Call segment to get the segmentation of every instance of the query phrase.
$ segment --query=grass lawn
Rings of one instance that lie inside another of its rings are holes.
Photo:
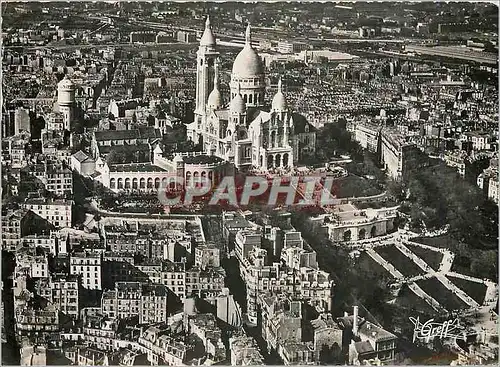
[[[377,186],[376,183],[372,180],[365,179],[365,178],[353,175],[350,175],[334,181],[331,190],[334,195],[337,195],[338,198],[357,197],[362,197],[375,195],[383,193]]]
[[[412,260],[405,255],[396,247],[392,245],[388,246],[378,247],[374,248],[376,252],[386,260],[389,262],[406,277],[411,277],[426,273]]]
[[[407,247],[415,254],[423,260],[433,269],[437,271],[444,255],[440,252],[431,250],[415,245],[406,244]]]
[[[382,266],[377,262],[369,255],[363,251],[360,255],[356,260],[356,267],[360,269],[365,272],[372,273],[377,276],[388,276],[392,277],[392,275]]]
[[[485,284],[471,281],[468,280],[447,275],[447,278],[455,285],[466,293],[477,302],[482,305],[486,294],[487,287]]]
[[[420,237],[412,238],[411,241],[434,247],[441,248],[452,249],[456,247],[457,241],[447,234],[443,235],[442,235],[434,237]]]
[[[434,315],[436,312],[426,301],[418,296],[407,286],[403,286],[400,291],[396,299],[396,304],[404,308],[411,310],[417,310],[422,313],[430,315]]]
[[[421,288],[441,305],[449,311],[459,309],[468,308],[468,305],[466,304],[449,290],[436,278],[432,276],[432,278],[420,280],[415,283]]]

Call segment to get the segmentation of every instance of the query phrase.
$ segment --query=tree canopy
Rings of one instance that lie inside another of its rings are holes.
[[[348,154],[355,160],[360,162],[363,158],[363,152],[361,146],[355,141],[351,139],[351,135],[346,129],[346,120],[339,119],[337,122],[329,123],[320,128],[317,133],[316,152],[317,158],[322,161],[326,162],[335,156],[338,156],[342,154]]]

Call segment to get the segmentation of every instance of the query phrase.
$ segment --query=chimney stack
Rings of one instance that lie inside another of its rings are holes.
[[[357,336],[358,332],[358,306],[354,306],[353,309],[353,335],[356,336]]]

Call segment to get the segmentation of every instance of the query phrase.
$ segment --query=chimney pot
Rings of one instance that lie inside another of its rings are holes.
[[[358,306],[354,306],[353,309],[353,333],[356,337],[358,333]]]

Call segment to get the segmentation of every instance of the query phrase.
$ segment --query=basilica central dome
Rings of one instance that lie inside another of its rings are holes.
[[[248,25],[246,31],[244,47],[237,56],[234,62],[231,77],[231,99],[240,93],[247,107],[261,107],[264,102],[265,91],[266,85],[264,76],[265,72],[265,68],[261,59],[256,51],[251,44],[251,38],[250,25]]]
[[[242,78],[255,77],[264,74],[264,69],[262,61],[257,53],[251,45],[250,32],[250,25],[248,25],[246,32],[246,42],[244,47],[237,56],[233,64],[232,74],[237,77]]]

